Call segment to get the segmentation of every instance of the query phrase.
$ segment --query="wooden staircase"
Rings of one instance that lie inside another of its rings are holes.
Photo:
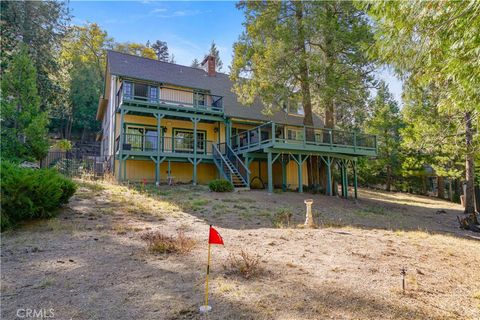
[[[249,171],[239,157],[235,154],[233,152],[229,146],[225,144],[220,144],[218,145],[213,145],[213,151],[214,161],[217,166],[223,177],[231,182],[236,190],[249,190],[248,177]]]

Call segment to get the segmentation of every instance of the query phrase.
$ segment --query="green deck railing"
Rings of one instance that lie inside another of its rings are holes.
[[[143,153],[147,154],[152,153],[157,153],[158,149],[160,149],[160,153],[194,154],[194,146],[195,142],[193,138],[172,137],[162,136],[161,135],[159,144],[157,136],[150,136],[139,134],[125,133],[123,140],[123,147],[122,151],[125,153],[131,151],[138,153]],[[196,147],[197,154],[211,155],[213,151],[212,147],[213,141],[201,139],[197,139],[197,149]],[[119,139],[117,136],[116,143],[116,151],[119,151]]]
[[[192,90],[174,89],[175,88],[157,86],[155,95],[149,95],[146,90],[143,95],[135,95],[135,82],[131,82],[131,90],[126,93],[122,82],[116,94],[116,111],[122,103],[139,104],[149,106],[149,105],[159,107],[163,106],[167,107],[193,109],[201,111],[206,111],[218,113],[223,113],[223,98],[222,96],[205,93],[199,93]],[[166,93],[166,97],[163,97],[164,93],[164,90],[168,90]]]
[[[313,147],[324,147],[324,149],[333,151],[341,149],[342,151],[354,154],[362,151],[366,151],[376,154],[377,146],[376,136],[362,133],[345,131],[333,129],[319,128],[308,126],[297,126],[278,124],[273,122],[269,122],[259,126],[240,133],[231,137],[231,147],[236,152],[245,152],[258,150],[267,147],[286,147],[302,150],[307,150]]]

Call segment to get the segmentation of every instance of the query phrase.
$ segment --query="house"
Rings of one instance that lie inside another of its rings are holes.
[[[258,102],[250,106],[240,104],[231,89],[232,84],[227,74],[215,72],[215,57],[207,56],[202,64],[203,68],[194,68],[140,57],[108,50],[104,94],[98,103],[97,120],[102,121],[102,129],[98,137],[102,142],[101,153],[119,181],[146,181],[158,183],[175,182],[203,184],[220,177],[230,180],[236,188],[249,188],[251,182],[265,185],[271,193],[275,186],[302,191],[307,178],[308,158],[313,157],[325,174],[324,185],[327,193],[332,194],[332,169],[337,168],[341,175],[342,185],[347,185],[348,169],[353,170],[355,193],[356,197],[356,164],[359,156],[375,156],[377,152],[376,137],[360,133],[326,129],[320,117],[315,117],[313,127],[303,127],[303,109],[293,104],[269,116],[262,113],[263,106]],[[342,196],[349,196],[346,187],[342,189]]]

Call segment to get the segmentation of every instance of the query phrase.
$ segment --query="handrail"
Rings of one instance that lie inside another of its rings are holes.
[[[244,168],[247,171],[245,172],[251,173],[251,172],[246,166],[243,162],[233,150],[227,143],[226,145],[227,147],[229,152],[234,155],[234,156],[237,160]]]
[[[148,88],[144,95],[135,95],[135,88],[136,82],[132,81],[128,81],[131,85],[131,94],[125,95],[122,89],[124,84],[123,81],[117,94],[117,99],[119,105],[122,101],[142,102],[154,104],[175,104],[173,105],[192,107],[202,109],[209,109],[213,111],[223,111],[223,96],[216,95],[205,92],[201,92],[193,90],[188,90],[158,85],[148,85],[157,89],[157,93],[153,96],[149,96],[149,90]]]
[[[231,183],[232,181],[231,173],[234,171],[225,159],[222,154],[218,148],[216,144],[213,144],[213,157],[214,161],[220,159],[220,162],[217,167],[219,167],[221,171],[225,178],[227,178]],[[224,170],[224,166],[225,164],[228,168],[230,172],[230,173],[229,177],[226,172]]]
[[[250,173],[250,171],[238,156],[231,148],[227,143],[219,143],[218,145],[218,149],[222,155],[223,153],[227,159],[233,164],[236,170],[240,175],[242,179],[245,184],[248,184],[248,177]]]
[[[238,151],[270,143],[280,142],[283,143],[292,143],[308,145],[323,145],[332,148],[342,146],[351,147],[355,149],[376,149],[376,136],[363,133],[359,133],[327,128],[320,128],[312,126],[302,126],[278,124],[269,122],[245,131],[231,137],[230,145],[233,151]],[[287,131],[289,128],[296,129],[297,137],[287,138]],[[266,137],[261,133],[265,133],[266,127],[268,131]]]
[[[160,136],[160,145],[158,145],[158,139],[156,135],[149,136],[144,134],[136,133],[124,133],[123,150],[129,150],[147,152],[151,152],[158,151],[159,147],[162,153],[194,153],[195,139],[193,138],[189,138],[170,136]],[[215,143],[211,140],[197,139],[197,154],[212,154],[212,147]],[[118,151],[119,145],[119,141],[116,144],[116,151]],[[125,149],[126,145],[129,148]],[[119,140],[117,136],[116,141]]]

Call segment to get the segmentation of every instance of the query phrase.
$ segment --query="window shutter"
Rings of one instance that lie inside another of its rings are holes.
[[[149,86],[149,102],[155,103],[158,102],[158,88],[153,86]]]
[[[126,98],[130,99],[134,98],[132,96],[133,86],[131,82],[123,82],[123,93]]]

